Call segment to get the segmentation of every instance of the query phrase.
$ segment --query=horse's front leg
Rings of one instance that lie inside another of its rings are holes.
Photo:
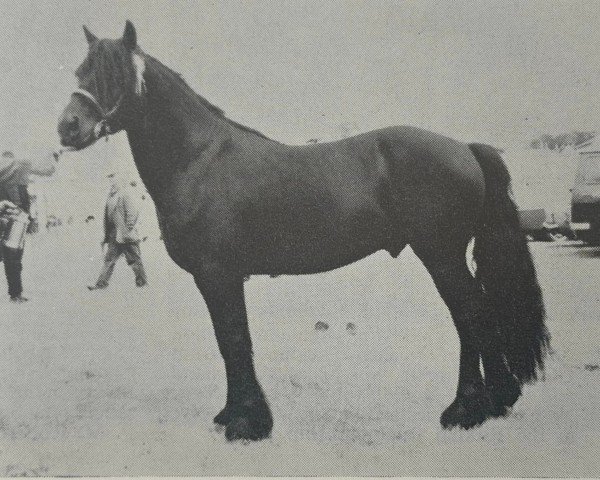
[[[212,271],[195,275],[196,283],[204,298],[210,314],[219,348],[225,364],[227,383],[227,399],[225,408],[215,417],[215,422],[226,426],[225,436],[229,440],[258,440],[268,437],[272,429],[273,422],[270,410],[256,376],[253,363],[251,339],[248,325],[243,286],[243,276]]]

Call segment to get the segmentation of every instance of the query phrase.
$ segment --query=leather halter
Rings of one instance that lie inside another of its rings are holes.
[[[123,94],[119,99],[114,107],[110,111],[106,112],[104,110],[93,94],[84,89],[77,89],[72,92],[72,95],[76,95],[82,97],[88,101],[88,103],[92,105],[96,112],[101,118],[94,128],[94,135],[97,140],[105,136],[108,138],[110,134],[114,133],[110,127],[109,120],[114,117],[121,105],[123,98]]]

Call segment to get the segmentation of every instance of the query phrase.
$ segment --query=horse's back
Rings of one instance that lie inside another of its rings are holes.
[[[430,185],[438,185],[462,183],[470,184],[477,190],[483,189],[483,175],[476,159],[467,144],[424,129],[408,126],[392,126],[371,131],[336,141],[313,145],[296,147],[298,156],[315,156],[334,176],[339,174],[338,170],[355,170],[362,167],[362,174],[377,179],[384,175],[390,175],[393,180]]]

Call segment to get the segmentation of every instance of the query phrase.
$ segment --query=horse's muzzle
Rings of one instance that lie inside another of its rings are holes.
[[[58,126],[58,133],[60,140],[62,146],[69,147],[74,147],[78,142],[81,133],[79,119],[77,116],[63,116],[59,119]]]

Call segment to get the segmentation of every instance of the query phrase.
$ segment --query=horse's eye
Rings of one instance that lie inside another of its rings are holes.
[[[78,77],[78,87],[86,90],[89,90],[93,82],[92,81],[92,77],[89,75],[85,75],[87,76],[82,76]]]

